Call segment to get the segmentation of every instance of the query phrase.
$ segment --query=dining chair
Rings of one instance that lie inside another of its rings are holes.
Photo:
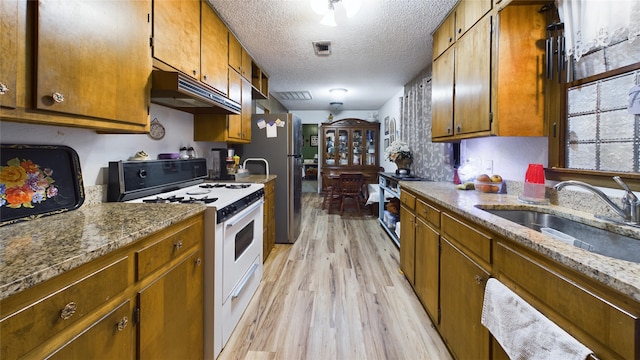
[[[323,196],[322,209],[327,208],[330,214],[334,204],[335,203],[339,202],[340,198],[339,190],[339,184],[338,179],[331,178],[331,174],[325,173],[327,172],[322,172],[322,188]]]
[[[360,217],[362,215],[361,206],[363,202],[362,189],[364,182],[364,175],[361,173],[342,173],[339,178],[340,190],[340,213],[343,215],[346,200],[350,200],[354,202]]]

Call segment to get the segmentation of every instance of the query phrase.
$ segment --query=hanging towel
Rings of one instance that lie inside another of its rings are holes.
[[[499,281],[491,277],[487,282],[485,290],[481,322],[491,333],[512,360],[520,360],[546,359],[553,360],[559,359],[568,360],[583,360],[593,352],[551,321]]]

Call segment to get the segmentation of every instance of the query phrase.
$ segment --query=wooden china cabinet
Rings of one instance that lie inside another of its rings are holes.
[[[332,173],[337,174],[344,172],[362,172],[367,177],[366,182],[371,183],[377,183],[379,169],[379,137],[380,123],[353,118],[349,118],[321,124],[321,144],[322,148],[321,155],[321,167],[324,174]]]

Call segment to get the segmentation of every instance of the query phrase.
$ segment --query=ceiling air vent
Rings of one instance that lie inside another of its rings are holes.
[[[314,49],[316,55],[321,56],[326,56],[331,55],[331,42],[329,41],[315,41],[313,42],[312,42]]]
[[[279,99],[283,100],[311,100],[312,98],[311,93],[308,91],[286,91],[282,92],[275,92],[275,93]]]

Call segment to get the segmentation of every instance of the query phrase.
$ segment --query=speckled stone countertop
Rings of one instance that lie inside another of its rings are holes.
[[[621,226],[596,219],[592,214],[572,209],[569,203],[567,207],[557,205],[557,199],[568,195],[563,194],[552,200],[552,205],[529,205],[518,201],[517,192],[506,194],[487,194],[476,191],[467,191],[457,190],[454,184],[441,182],[400,182],[400,187],[414,192],[435,203],[448,211],[462,216],[521,244],[577,271],[627,296],[636,301],[640,301],[640,264],[616,259],[586,251],[536,231],[517,224],[477,208],[476,204],[488,209],[494,208],[509,209],[535,209],[550,213],[557,214],[594,226],[617,232],[624,235],[640,239],[640,229],[629,226]]]
[[[173,224],[203,212],[207,206],[200,204],[146,204],[124,203],[102,203],[88,206],[84,205],[77,210],[11,225],[0,227],[0,299],[10,296],[53,277],[136,241]]]
[[[277,175],[270,174],[270,175],[261,174],[258,174],[254,175],[250,175],[243,177],[242,177],[235,179],[235,182],[256,183],[264,184],[271,180],[276,179]],[[209,181],[211,180],[206,180]]]

